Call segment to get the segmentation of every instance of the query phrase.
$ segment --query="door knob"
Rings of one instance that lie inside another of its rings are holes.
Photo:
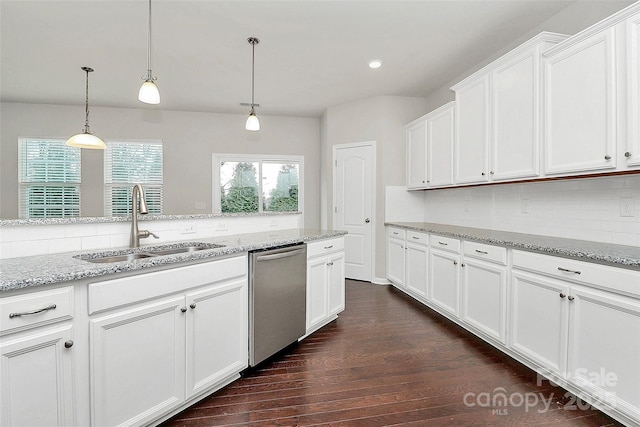
[[[370,218],[366,218],[365,221],[365,223],[370,223]]]

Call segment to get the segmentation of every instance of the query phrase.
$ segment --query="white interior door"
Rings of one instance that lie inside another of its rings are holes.
[[[334,146],[334,228],[349,232],[345,237],[345,274],[347,278],[368,281],[372,281],[373,233],[375,222],[373,204],[373,198],[375,170],[375,142],[367,143],[338,145]]]

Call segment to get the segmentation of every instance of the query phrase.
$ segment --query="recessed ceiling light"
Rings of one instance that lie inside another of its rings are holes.
[[[382,65],[382,61],[377,59],[373,60],[371,60],[368,65],[369,65],[370,68],[375,69],[380,68]]]

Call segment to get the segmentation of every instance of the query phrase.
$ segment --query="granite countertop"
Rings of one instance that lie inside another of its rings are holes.
[[[463,239],[551,255],[635,270],[640,270],[640,248],[635,246],[617,245],[597,242],[520,233],[442,224],[418,222],[385,222],[386,226],[394,226],[406,229],[438,234]]]
[[[141,270],[147,268],[189,261],[213,258],[247,251],[330,238],[345,235],[345,231],[307,229],[291,229],[284,230],[198,239],[191,242],[180,242],[143,245],[139,249],[120,248],[51,254],[5,259],[0,260],[0,291],[5,291],[36,286],[48,285],[85,278],[95,277],[129,271]],[[109,263],[94,263],[81,259],[94,257],[99,254],[114,255],[136,252],[145,252],[155,248],[180,247],[198,243],[225,245],[220,247],[179,254],[149,257],[135,260]]]

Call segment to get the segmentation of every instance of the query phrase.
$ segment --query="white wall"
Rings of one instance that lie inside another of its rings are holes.
[[[421,98],[381,96],[352,102],[328,108],[323,117],[322,130],[322,143],[321,196],[322,200],[321,215],[321,223],[323,227],[332,228],[332,190],[333,180],[332,149],[333,145],[369,141],[376,141],[376,181],[375,185],[376,199],[375,213],[376,217],[375,229],[376,237],[374,248],[375,255],[374,270],[374,281],[384,281],[385,273],[385,235],[384,231],[385,211],[385,187],[389,185],[405,185],[405,142],[404,125],[425,113],[425,100]]]
[[[305,227],[319,228],[320,218],[319,190],[320,186],[320,119],[260,115],[262,131],[252,132],[244,130],[245,115],[158,110],[154,107],[135,109],[91,107],[91,130],[107,142],[111,139],[161,139],[164,143],[164,180],[165,214],[211,213],[212,183],[212,153],[303,155],[305,163],[304,188]],[[1,103],[0,111],[0,218],[15,219],[17,214],[17,143],[18,137],[51,137],[65,139],[81,130],[84,123],[84,106],[45,105],[39,104]],[[103,216],[103,152],[99,150],[82,150],[82,216]],[[204,202],[205,210],[196,209],[196,202]]]
[[[497,185],[446,190],[425,191],[425,222],[441,223],[543,235],[626,245],[640,246],[640,176],[636,175],[601,177],[531,183]],[[634,208],[634,217],[620,217],[620,198],[631,198]]]

